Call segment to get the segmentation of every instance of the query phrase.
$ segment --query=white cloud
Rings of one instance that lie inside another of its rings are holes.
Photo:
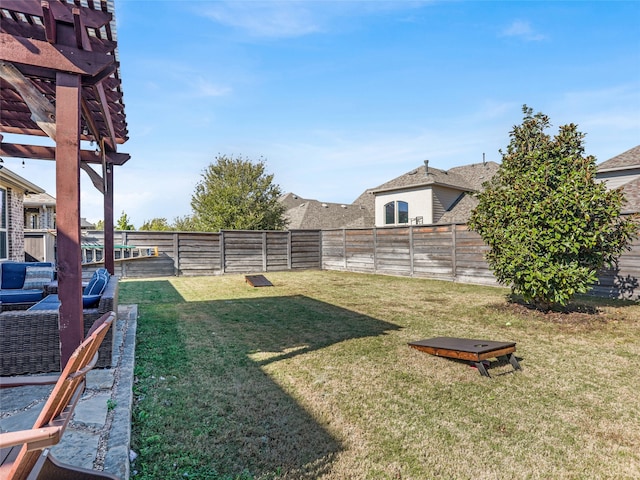
[[[194,89],[194,93],[198,96],[207,97],[218,97],[228,95],[233,90],[229,87],[216,85],[216,84],[202,77],[196,77],[195,79],[189,82]]]
[[[253,36],[282,38],[302,36],[319,31],[321,28],[316,18],[308,8],[304,1],[256,1],[254,2],[217,2],[208,6],[204,12],[205,16],[219,23],[240,29]]]
[[[329,30],[331,22],[339,18],[351,19],[358,17],[381,14],[397,11],[411,11],[435,2],[433,0],[373,1],[337,1],[333,0],[323,1],[294,0],[243,1],[233,0],[231,1],[219,1],[207,6],[206,10],[198,13],[217,22],[243,31],[251,36],[258,37],[285,38],[298,37],[316,33],[323,33]],[[412,21],[410,14],[401,21]]]
[[[527,41],[539,41],[544,40],[548,37],[534,30],[530,23],[528,21],[516,20],[513,22],[501,32],[501,36],[514,37],[520,38]]]

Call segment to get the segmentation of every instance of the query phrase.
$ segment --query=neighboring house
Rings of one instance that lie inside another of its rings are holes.
[[[285,214],[289,229],[313,229],[364,228],[388,226],[446,223],[466,223],[472,210],[477,204],[477,200],[472,194],[481,190],[482,184],[490,179],[497,171],[499,165],[494,162],[486,162],[458,167],[445,171],[428,167],[426,161],[424,166],[410,171],[375,188],[366,190],[351,204],[340,204],[307,199],[290,192],[279,199],[286,208]]]
[[[472,210],[477,204],[477,200],[471,194],[480,191],[483,183],[487,181],[497,172],[499,165],[494,162],[485,162],[452,168],[447,171],[429,167],[427,160],[423,166],[412,170],[369,191],[375,196],[375,227],[406,225],[428,225],[440,223],[466,223]]]
[[[25,229],[29,229],[34,230],[38,229],[43,230],[52,230],[56,228],[55,218],[56,212],[56,199],[44,191],[43,193],[29,193],[24,196],[24,223]]]
[[[597,166],[597,170],[596,179],[606,182],[608,188],[613,189],[622,187],[626,200],[622,213],[635,213],[640,212],[640,144],[608,160],[601,163]]]
[[[316,200],[303,198],[293,193],[287,193],[278,200],[286,207],[285,217],[287,221],[287,228],[291,230],[302,229],[360,228],[373,226],[373,197],[365,193],[352,204],[345,204],[322,202]]]
[[[96,225],[90,222],[83,217],[80,220],[80,225],[81,231],[85,232],[90,230],[94,230],[96,229]]]
[[[16,174],[0,164],[0,260],[7,260],[24,261],[25,257],[24,246],[24,209],[23,205],[25,194],[39,194],[44,193],[43,189]]]

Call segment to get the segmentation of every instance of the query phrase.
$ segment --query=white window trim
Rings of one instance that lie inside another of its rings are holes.
[[[383,205],[383,218],[385,226],[397,226],[406,225],[410,224],[409,211],[409,203],[403,200],[393,200],[388,202]],[[407,206],[407,222],[400,223],[399,221],[400,215],[399,206],[401,202]],[[394,214],[393,223],[386,223],[387,216],[386,218],[387,206],[393,203]]]
[[[7,260],[9,253],[9,244],[8,211],[8,191],[5,187],[0,187],[0,235],[4,236],[6,252],[0,252],[0,260]]]

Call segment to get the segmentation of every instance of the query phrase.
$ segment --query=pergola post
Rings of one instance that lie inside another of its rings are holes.
[[[61,302],[59,321],[62,367],[66,364],[72,353],[83,339],[82,276],[80,218],[80,168],[86,171],[96,189],[104,193],[105,233],[105,267],[114,274],[113,227],[113,167],[128,162],[130,155],[117,152],[117,145],[125,143],[128,137],[117,54],[113,1],[100,0],[0,0],[3,26],[0,33],[0,101],[2,108],[0,115],[0,132],[21,135],[49,136],[55,143],[55,147],[4,142],[0,134],[0,155],[56,161],[58,295]],[[92,150],[81,150],[81,141],[94,142],[99,146],[98,155]],[[102,166],[102,176],[91,165]]]
[[[113,165],[107,164],[104,173],[104,259],[104,263],[107,270],[112,276],[115,272],[114,249],[114,227],[113,208],[114,204],[113,181]]]
[[[83,341],[82,274],[80,238],[80,120],[81,80],[79,75],[57,72],[56,77],[56,154],[57,241],[58,279],[59,286],[58,293],[61,304],[59,314],[59,320],[61,351],[61,365],[64,366],[77,346]]]

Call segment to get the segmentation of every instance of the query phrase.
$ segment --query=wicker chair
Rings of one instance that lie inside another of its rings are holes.
[[[0,376],[55,372],[60,372],[60,346],[58,316],[58,310],[11,310],[0,313]],[[118,297],[118,277],[111,276],[103,293],[97,308],[83,310],[84,326],[84,334],[86,335],[92,324],[105,313],[111,311],[117,311]],[[97,368],[109,368],[112,364],[113,338],[113,329],[110,329],[100,347]]]

